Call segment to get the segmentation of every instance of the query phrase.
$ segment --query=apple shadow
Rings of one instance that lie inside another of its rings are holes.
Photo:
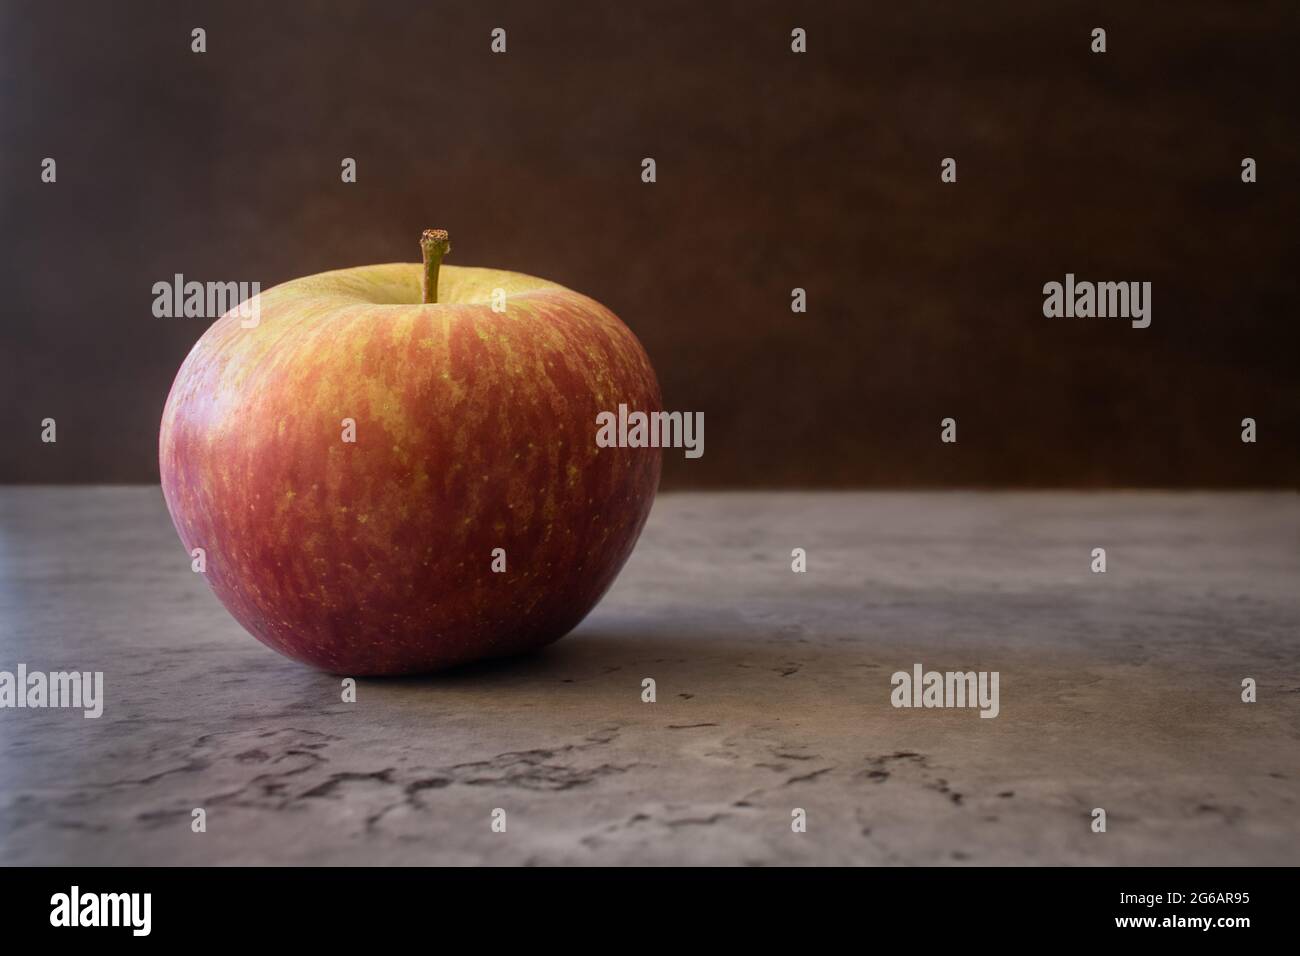
[[[370,688],[427,688],[431,690],[531,694],[547,686],[559,684],[614,684],[625,680],[639,692],[644,677],[670,678],[674,684],[690,681],[744,685],[762,676],[789,677],[811,663],[820,671],[870,673],[898,664],[900,654],[915,654],[903,640],[865,642],[860,635],[805,635],[803,627],[751,628],[725,614],[698,616],[688,622],[682,614],[667,614],[661,619],[623,618],[607,615],[583,624],[562,639],[531,652],[465,664],[432,674],[362,678]]]

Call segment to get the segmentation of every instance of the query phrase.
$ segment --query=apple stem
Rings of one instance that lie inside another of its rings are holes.
[[[451,251],[451,246],[448,231],[440,229],[426,229],[421,236],[420,244],[423,260],[422,289],[422,302],[426,304],[437,303],[438,279],[439,270],[442,258]]]

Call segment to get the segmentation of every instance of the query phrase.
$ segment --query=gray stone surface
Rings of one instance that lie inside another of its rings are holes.
[[[1061,864],[1300,863],[1299,508],[1293,494],[846,493],[661,495],[634,556],[610,594],[574,634],[536,656],[424,679],[361,680],[356,704],[341,702],[339,681],[281,658],[241,631],[188,566],[156,488],[0,488],[0,668],[104,670],[107,708],[98,721],[67,710],[0,710],[0,862],[118,864],[1057,863]],[[1002,714],[991,721],[969,711],[893,709],[889,676],[918,662],[937,670],[999,670]],[[807,548],[809,573],[790,573],[790,549]],[[1106,547],[1109,573],[1089,573],[1089,552]],[[1258,680],[1259,703],[1240,703],[1240,680]],[[1108,833],[1090,832],[1090,810],[1108,809]],[[193,807],[206,808],[208,833],[189,831]],[[656,678],[658,703],[641,703],[640,681]],[[807,809],[808,833],[791,833],[793,807]],[[507,833],[489,831],[495,807],[508,811]]]

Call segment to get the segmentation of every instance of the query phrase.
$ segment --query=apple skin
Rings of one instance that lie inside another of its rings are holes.
[[[259,640],[288,657],[339,675],[391,675],[427,672],[470,661],[525,652],[557,640],[575,627],[604,594],[629,556],[651,510],[661,471],[660,449],[598,448],[596,415],[625,403],[632,409],[661,410],[660,388],[648,358],[632,331],[599,302],[545,280],[498,270],[442,266],[437,304],[421,304],[421,265],[387,264],[334,271],[291,281],[260,294],[260,321],[246,329],[236,309],[214,322],[183,361],[165,406],[160,431],[160,478],[168,509],[186,551],[204,548],[208,584],[236,620]],[[507,292],[506,313],[493,312],[490,298],[497,287]],[[506,550],[506,572],[491,570],[496,547]],[[346,418],[355,420],[355,443],[342,440]]]

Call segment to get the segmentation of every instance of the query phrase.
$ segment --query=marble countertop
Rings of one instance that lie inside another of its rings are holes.
[[[341,700],[340,680],[283,659],[240,630],[189,566],[156,487],[0,488],[0,669],[104,671],[106,704],[99,720],[65,709],[0,709],[0,864],[1296,864],[1300,862],[1300,514],[1295,494],[1031,493],[697,493],[660,495],[638,549],[608,596],[573,634],[537,655],[420,679],[360,679],[355,704]],[[914,668],[999,672],[999,714],[891,706],[891,674]],[[791,573],[791,550],[807,549],[807,573]],[[1107,549],[1107,573],[1089,571],[1095,547]],[[1244,677],[1257,681],[1258,702],[1241,702]],[[1091,830],[1096,807],[1107,810],[1106,833]],[[645,677],[656,680],[656,702],[641,701]],[[192,832],[193,809],[205,810],[206,832]],[[794,810],[805,811],[807,832],[792,832]],[[492,830],[495,809],[506,811],[506,832]]]

